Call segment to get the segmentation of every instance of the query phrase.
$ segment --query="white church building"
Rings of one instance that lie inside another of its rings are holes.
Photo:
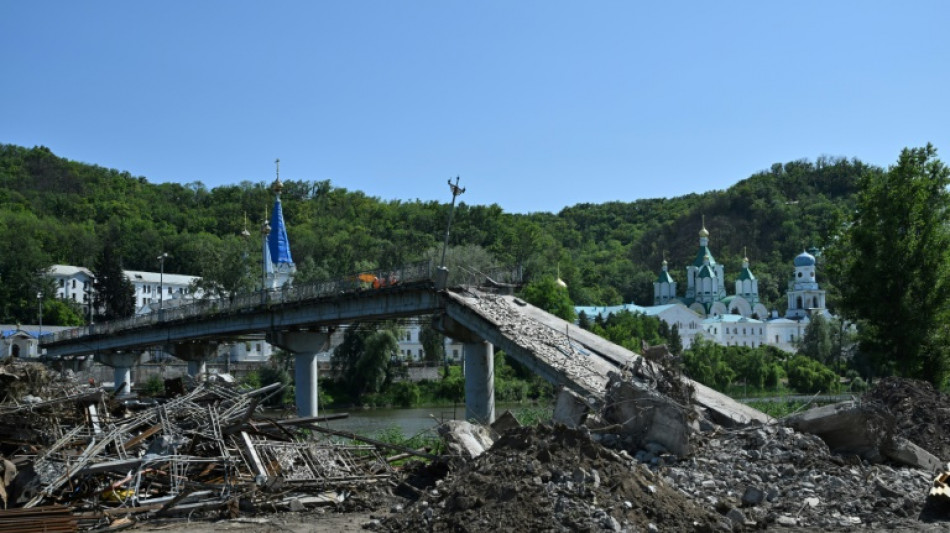
[[[787,291],[788,307],[784,317],[779,317],[777,311],[769,312],[759,298],[758,281],[750,267],[749,258],[744,258],[732,295],[727,294],[723,265],[716,261],[709,247],[709,233],[704,224],[699,233],[699,245],[694,261],[686,267],[687,286],[683,296],[678,295],[677,284],[669,273],[667,260],[663,261],[661,271],[654,284],[654,300],[652,306],[638,306],[631,304],[608,307],[576,307],[577,314],[584,312],[591,320],[598,315],[604,318],[615,312],[626,310],[657,317],[671,326],[676,323],[685,349],[689,347],[697,335],[722,345],[756,347],[768,344],[790,352],[795,352],[813,313],[830,316],[825,306],[825,291],[819,288],[816,276],[816,258],[806,251],[795,257],[793,276]]]

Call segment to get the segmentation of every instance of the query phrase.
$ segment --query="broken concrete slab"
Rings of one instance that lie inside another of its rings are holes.
[[[503,414],[496,418],[496,419],[490,426],[492,430],[496,435],[500,435],[511,429],[521,427],[521,423],[517,419],[511,412],[510,410],[506,410]]]
[[[729,428],[748,425],[754,423],[767,423],[769,419],[768,415],[708,387],[698,382],[683,378],[693,389],[693,401],[698,405],[704,408],[710,419],[717,424]]]
[[[565,388],[560,391],[557,396],[552,419],[556,423],[561,423],[568,427],[575,428],[585,423],[587,417],[590,412],[590,408],[584,398],[571,390]]]
[[[884,446],[882,449],[883,454],[889,459],[899,464],[921,469],[931,472],[939,470],[943,465],[941,461],[935,456],[914,443],[900,436],[893,436]]]
[[[494,442],[487,427],[460,420],[451,420],[439,426],[438,431],[444,442],[450,454],[459,455],[467,459],[475,458],[491,447]]]
[[[608,386],[603,416],[608,423],[620,425],[623,436],[632,440],[632,446],[643,448],[650,444],[659,445],[670,453],[682,457],[688,454],[690,450],[689,440],[690,430],[688,416],[688,406],[679,405],[669,398],[641,385],[635,381],[623,380],[614,374]]]
[[[783,419],[784,424],[799,431],[819,436],[833,452],[845,455],[856,455],[872,462],[881,462],[885,458],[883,451],[893,432],[894,422],[893,417],[881,409],[867,404],[850,401],[815,408]]]
[[[833,452],[845,455],[855,455],[872,462],[880,462],[890,460],[896,463],[933,472],[942,467],[940,459],[907,439],[895,434],[895,421],[893,416],[877,404],[851,402],[822,406],[788,417],[784,421],[785,425],[800,431],[817,435],[826,443]]]

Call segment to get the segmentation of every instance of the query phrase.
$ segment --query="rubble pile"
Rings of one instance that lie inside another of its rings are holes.
[[[595,442],[581,429],[542,425],[509,430],[484,453],[448,473],[446,477],[420,492],[417,500],[405,509],[394,507],[391,514],[370,526],[377,531],[621,531],[713,531],[721,528],[726,519],[706,506],[697,505],[671,487],[658,475],[623,452],[617,453]]]
[[[278,391],[279,384],[244,393],[228,386],[200,383],[188,393],[134,413],[98,389],[87,388],[82,392],[29,403],[0,404],[0,474],[1,520],[31,510],[68,508],[79,528],[117,527],[124,523],[158,517],[235,516],[259,511],[300,510],[324,504],[338,505],[349,492],[388,481],[394,471],[373,445],[332,443],[300,438],[296,427],[311,427],[317,417],[278,421],[255,418],[257,404],[268,394]]]
[[[923,381],[888,377],[878,381],[876,386],[865,394],[862,400],[867,403],[880,405],[893,415],[895,422],[893,430],[899,435],[911,441],[943,461],[950,461],[950,397],[934,389],[930,383]]]
[[[742,530],[788,528],[820,531],[904,528],[941,530],[942,525],[923,522],[950,518],[926,499],[934,476],[934,461],[908,462],[905,452],[918,447],[900,435],[891,436],[891,423],[880,426],[883,407],[846,403],[830,406],[831,418],[854,436],[854,442],[863,442],[880,432],[867,454],[835,452],[826,441],[828,435],[800,431],[781,422],[727,428],[711,422],[700,408],[684,418],[683,405],[644,387],[644,374],[636,370],[611,377],[603,408],[580,417],[564,416],[576,424],[508,430],[483,453],[484,443],[465,448],[473,460],[449,462],[446,479],[417,487],[414,504],[399,508],[373,526],[379,531],[489,531],[504,523],[516,530],[585,531],[702,530]],[[471,439],[474,429],[458,424],[439,431],[459,442]],[[916,396],[913,383],[887,390],[908,389],[909,398]],[[585,403],[573,395],[572,416]]]
[[[804,527],[818,531],[846,528],[862,529],[880,527],[915,526],[932,478],[931,472],[919,469],[896,467],[885,464],[870,464],[854,456],[844,457],[833,455],[826,444],[817,436],[803,433],[778,425],[763,425],[733,430],[718,429],[698,436],[694,442],[694,454],[685,460],[664,462],[662,457],[647,457],[657,473],[672,486],[690,496],[693,501],[714,509],[728,517],[737,528]]]

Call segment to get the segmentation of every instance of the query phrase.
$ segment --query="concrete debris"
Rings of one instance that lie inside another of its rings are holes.
[[[637,381],[621,379],[618,374],[613,374],[608,385],[603,417],[607,423],[619,425],[618,433],[635,449],[653,447],[658,451],[669,453],[682,457],[690,453],[689,439],[691,431],[689,425],[689,406],[678,403],[668,396],[660,394],[655,390],[641,385]]]
[[[556,398],[553,414],[553,422],[562,424],[568,427],[575,428],[584,424],[590,412],[590,407],[585,399],[576,393],[568,389],[562,389],[558,394]]]
[[[483,426],[460,420],[450,420],[439,426],[438,431],[444,442],[449,454],[460,456],[466,459],[471,459],[479,456],[494,443],[489,429]]]
[[[491,427],[493,438],[496,438],[507,431],[521,427],[520,423],[510,410],[506,410],[502,415],[498,416],[494,422],[492,422]]]
[[[895,429],[896,425],[894,416],[878,403],[850,401],[815,408],[786,418],[782,423],[799,431],[814,434],[823,439],[834,453],[841,455],[855,455],[865,460],[876,463],[888,460],[901,464],[932,472],[941,467],[941,461],[931,453],[896,433]]]

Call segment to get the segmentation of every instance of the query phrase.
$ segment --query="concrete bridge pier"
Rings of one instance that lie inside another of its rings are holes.
[[[100,363],[114,368],[114,391],[118,397],[131,395],[132,375],[132,368],[140,362],[141,352],[121,351],[112,351],[110,352],[100,352],[95,355],[95,360]]]
[[[197,380],[204,381],[207,375],[207,362],[214,359],[216,357],[219,344],[217,341],[192,341],[171,344],[167,345],[165,350],[177,358],[184,360],[188,363],[188,375]]]
[[[332,331],[326,329],[322,331],[273,331],[267,334],[267,341],[282,349],[292,352],[294,356],[295,399],[298,417],[318,416],[318,378],[317,355],[329,349],[329,342]]]
[[[435,323],[435,329],[452,338],[463,343],[465,386],[466,419],[476,421],[483,424],[491,424],[495,419],[494,378],[494,348],[492,344],[486,341],[448,316],[443,314]]]

